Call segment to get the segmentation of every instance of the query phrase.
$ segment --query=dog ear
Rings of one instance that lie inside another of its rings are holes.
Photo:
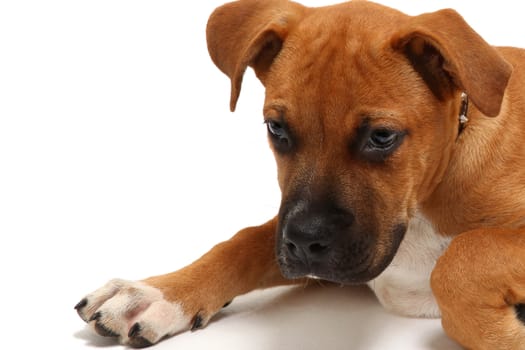
[[[483,114],[494,117],[499,114],[504,93],[512,71],[512,66],[491,46],[482,39],[464,20],[455,10],[446,9],[409,18],[406,25],[394,36],[392,43],[394,48],[403,50],[415,68],[426,82],[437,97],[443,99],[449,94],[460,89],[468,94],[471,100]]]
[[[302,17],[306,7],[286,0],[242,0],[226,4],[216,9],[209,18],[206,31],[208,48],[211,58],[218,68],[231,79],[231,90],[230,109],[234,112],[240,92],[244,72],[248,66],[252,67],[263,84],[266,75],[274,59],[280,51],[283,43],[290,30]]]

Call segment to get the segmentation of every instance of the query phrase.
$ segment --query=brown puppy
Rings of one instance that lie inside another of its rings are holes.
[[[340,283],[369,283],[385,306],[408,315],[438,316],[435,295],[447,334],[471,349],[525,349],[525,193],[525,74],[525,50],[489,47],[452,9],[413,17],[370,2],[352,2],[324,8],[309,8],[283,0],[242,0],[219,7],[210,18],[207,30],[209,51],[214,62],[232,80],[231,109],[235,108],[245,70],[250,65],[266,88],[264,115],[277,162],[282,201],[279,214],[263,226],[248,228],[215,247],[196,262],[176,272],[138,282],[115,280],[84,298],[76,307],[81,317],[103,335],[118,336],[121,342],[143,347],[180,331],[204,326],[219,309],[236,296],[255,289],[319,278]],[[446,237],[456,237],[434,267],[450,240]],[[432,290],[428,286],[432,269]]]

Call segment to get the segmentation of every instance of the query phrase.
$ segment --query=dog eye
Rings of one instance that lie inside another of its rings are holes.
[[[289,132],[284,124],[280,122],[273,120],[269,119],[265,121],[271,141],[276,151],[282,154],[287,153],[291,148],[291,138]]]
[[[388,150],[395,145],[399,138],[399,134],[395,131],[386,129],[380,129],[372,131],[369,137],[367,147],[369,150],[373,150],[384,151]]]
[[[268,131],[271,135],[279,139],[285,138],[286,134],[284,129],[282,125],[276,121],[268,120],[266,123]]]

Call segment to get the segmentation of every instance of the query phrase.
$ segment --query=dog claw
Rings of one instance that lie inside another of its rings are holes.
[[[203,327],[203,319],[201,315],[199,314],[197,314],[194,319],[192,324],[191,331],[194,331]]]
[[[521,322],[525,324],[525,304],[518,304],[514,306],[516,311],[517,317]]]
[[[102,317],[102,316],[101,312],[97,312],[95,313],[89,318],[88,322],[97,321]]]
[[[87,298],[82,299],[79,303],[77,303],[74,307],[74,309],[78,311],[86,306],[88,302]]]
[[[141,327],[139,323],[135,323],[130,329],[128,333],[128,337],[131,338],[137,337],[141,330]]]
[[[99,312],[94,313],[89,319],[88,322],[97,321],[102,317],[102,314]]]
[[[99,312],[94,313],[88,321],[89,322],[93,322],[94,320],[94,328],[97,333],[102,336],[107,337],[118,337],[119,335],[102,324],[98,321],[102,318],[102,314],[103,313]]]
[[[95,329],[98,334],[105,337],[116,337],[120,336],[116,333],[97,322],[94,326]]]
[[[139,323],[135,323],[130,329],[128,333],[129,343],[130,346],[136,348],[142,348],[147,347],[153,345],[153,343],[144,337],[140,335],[142,328]]]

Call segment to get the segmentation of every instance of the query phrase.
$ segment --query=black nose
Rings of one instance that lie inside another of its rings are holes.
[[[289,215],[287,215],[283,226],[283,238],[282,242],[284,250],[289,258],[299,261],[308,266],[316,262],[322,262],[327,259],[332,248],[353,223],[354,217],[351,213],[340,210],[291,210]]]

